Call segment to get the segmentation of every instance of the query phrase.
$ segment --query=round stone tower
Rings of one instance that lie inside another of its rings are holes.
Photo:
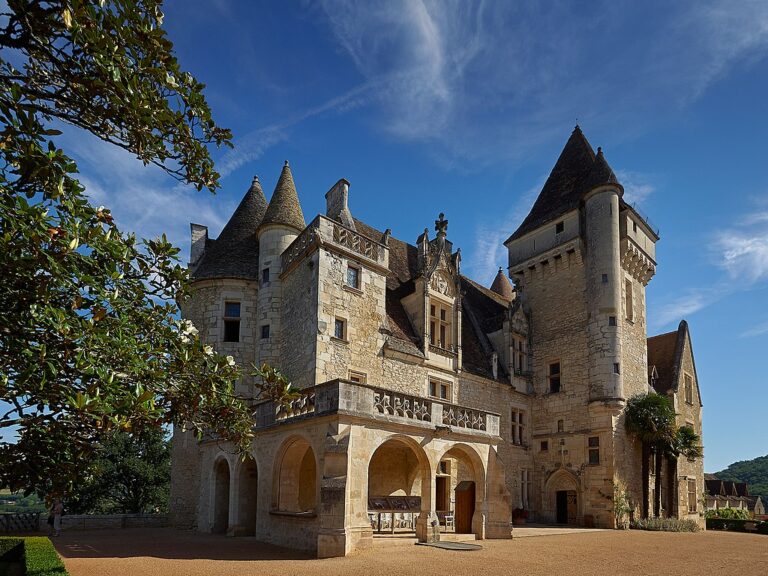
[[[622,273],[620,253],[619,202],[623,190],[605,159],[599,147],[598,152],[591,170],[585,181],[584,189],[588,191],[584,195],[586,242],[586,276],[588,323],[590,401],[624,399],[624,394],[621,370],[621,325],[624,320],[621,313]]]
[[[259,281],[258,304],[258,349],[257,359],[259,364],[266,362],[273,366],[279,363],[280,331],[282,311],[281,256],[284,251],[304,229],[306,225],[289,165],[286,161],[266,211],[257,232],[259,247]]]

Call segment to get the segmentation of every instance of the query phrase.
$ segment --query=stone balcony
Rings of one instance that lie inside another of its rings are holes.
[[[281,256],[282,271],[285,273],[296,265],[306,255],[310,253],[318,246],[324,246],[337,252],[345,253],[366,262],[372,267],[386,270],[388,265],[388,250],[386,244],[367,237],[346,227],[341,224],[322,215],[318,215],[287,248]]]
[[[307,418],[314,418],[333,415],[346,415],[422,429],[429,429],[481,437],[499,437],[499,414],[448,403],[438,399],[422,397],[344,380],[338,379],[317,385],[304,391],[301,397],[294,401],[290,407],[278,407],[272,402],[264,402],[255,406],[256,431],[285,423],[291,423]]]

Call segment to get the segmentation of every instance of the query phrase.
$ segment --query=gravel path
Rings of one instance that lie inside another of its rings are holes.
[[[476,576],[480,574],[520,574],[531,576],[642,575],[671,574],[683,576],[768,574],[768,536],[718,532],[683,534],[643,532],[601,531],[522,538],[510,541],[490,540],[480,542],[484,550],[471,552],[450,551],[414,545],[407,539],[378,541],[374,548],[343,558],[317,560],[292,551],[262,544],[248,538],[229,538],[163,529],[146,530],[129,529],[109,532],[71,532],[53,540],[71,576],[139,575],[156,576],[284,576],[295,575],[321,576],[365,575]]]

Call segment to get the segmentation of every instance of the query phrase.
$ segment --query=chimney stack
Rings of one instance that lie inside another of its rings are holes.
[[[342,178],[327,192],[325,196],[327,204],[326,216],[342,224],[349,229],[356,230],[348,205],[349,182]]]

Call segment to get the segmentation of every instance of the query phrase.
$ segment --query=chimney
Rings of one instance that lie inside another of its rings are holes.
[[[207,226],[191,223],[191,239],[190,268],[196,267],[204,253],[208,237],[208,231]]]
[[[349,182],[345,179],[340,179],[325,195],[327,205],[326,216],[341,223],[346,227],[352,230],[356,230],[355,225],[348,207],[348,202]]]

